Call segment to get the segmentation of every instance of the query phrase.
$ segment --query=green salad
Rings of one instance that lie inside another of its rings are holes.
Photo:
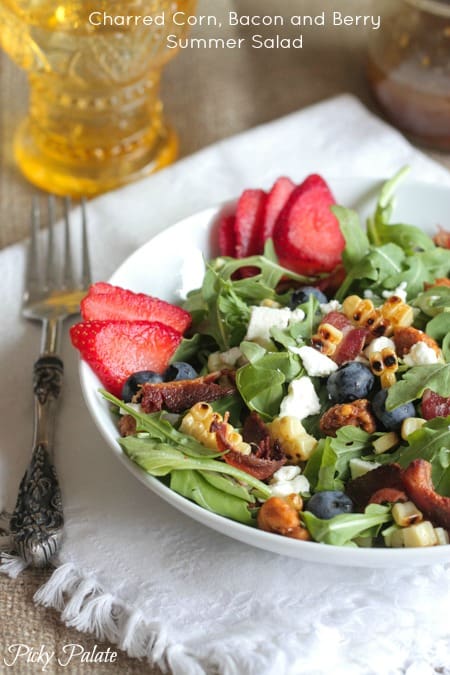
[[[331,206],[345,241],[339,274],[307,275],[282,267],[271,238],[265,242],[264,253],[241,258],[222,256],[206,261],[203,285],[189,293],[182,307],[192,316],[192,327],[180,343],[172,359],[173,371],[170,380],[139,381],[124,401],[102,389],[118,417],[120,447],[133,462],[179,494],[214,513],[272,533],[304,541],[342,546],[407,547],[449,544],[450,521],[450,252],[419,228],[409,224],[391,222],[396,186],[406,172],[402,170],[382,187],[373,213],[364,226],[357,212],[341,206]]]

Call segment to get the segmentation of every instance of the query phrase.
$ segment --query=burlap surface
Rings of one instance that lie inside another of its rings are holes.
[[[267,50],[263,49],[219,50],[185,50],[166,68],[163,85],[163,96],[167,115],[178,131],[180,139],[180,155],[185,156],[215,141],[344,91],[353,93],[370,107],[374,108],[364,76],[365,33],[358,29],[342,31],[326,28],[308,32],[308,44],[301,50]],[[106,650],[107,646],[92,638],[65,627],[59,620],[56,612],[38,608],[32,602],[34,591],[49,577],[47,572],[26,572],[14,582],[0,575],[0,673],[20,673],[41,672],[42,666],[24,662],[9,667],[4,664],[7,646],[16,643],[24,643],[38,650],[43,644],[47,650],[59,653],[64,645],[78,642],[89,652],[96,644],[99,650]],[[30,198],[33,190],[22,178],[13,165],[11,139],[17,120],[27,109],[26,77],[2,54],[0,58],[0,208],[0,248],[25,238],[28,225]],[[199,12],[220,14],[231,9],[247,14],[263,14],[276,13],[297,14],[317,14],[329,4],[313,0],[281,0],[279,4],[266,0],[200,0]],[[157,673],[160,672],[119,652],[116,663],[100,664],[72,663],[69,668],[58,667],[54,662],[46,669],[46,673],[90,673],[111,675],[122,673]],[[368,0],[336,0],[335,6],[350,15],[368,12]],[[248,28],[228,29],[230,35],[246,35]],[[450,168],[450,157],[436,154],[435,158]],[[208,35],[207,29],[195,29],[191,35]]]

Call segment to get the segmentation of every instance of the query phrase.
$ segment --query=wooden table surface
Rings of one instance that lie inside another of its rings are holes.
[[[185,156],[213,142],[342,92],[352,92],[376,112],[364,75],[366,36],[362,30],[354,29],[344,32],[326,28],[308,33],[308,45],[302,50],[185,50],[166,68],[163,84],[163,97],[167,115],[178,131],[180,139],[180,155]],[[14,581],[0,575],[0,672],[28,673],[40,672],[40,667],[25,663],[9,668],[3,665],[7,646],[15,642],[25,643],[38,649],[43,644],[56,651],[67,643],[80,643],[88,650],[100,641],[67,628],[59,620],[56,612],[36,607],[32,601],[33,592],[47,579],[50,573],[27,571]],[[21,176],[14,165],[11,139],[18,119],[24,115],[27,105],[27,78],[4,55],[0,54],[0,209],[0,248],[24,239],[27,231],[32,188]],[[147,664],[133,660],[120,652],[116,664],[71,666],[70,673],[158,673]],[[266,14],[274,12],[271,0],[224,0],[216,14],[233,8],[242,14]],[[360,13],[368,4],[367,0],[335,2],[347,13]],[[281,0],[277,13],[299,14],[299,0]],[[302,13],[317,14],[322,3],[311,0],[301,0]],[[428,153],[438,161],[450,168],[450,156]],[[207,0],[200,0],[199,12],[212,12]],[[67,672],[62,668],[50,666],[46,673]],[[205,35],[205,29],[198,29],[192,34]],[[239,35],[245,34],[246,29],[240,28]]]

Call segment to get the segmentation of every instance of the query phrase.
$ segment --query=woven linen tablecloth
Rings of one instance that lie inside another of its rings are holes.
[[[66,368],[66,386],[57,440],[57,467],[61,480],[66,516],[66,536],[55,573],[37,595],[38,601],[62,611],[61,618],[68,624],[117,643],[132,656],[145,658],[178,675],[193,675],[216,672],[241,675],[340,673],[389,673],[428,674],[450,663],[449,631],[446,619],[450,597],[450,568],[444,566],[410,569],[368,570],[309,564],[248,547],[199,525],[161,501],[136,480],[112,456],[87,413],[78,384],[77,357],[66,340],[63,351]],[[88,205],[93,257],[97,279],[105,279],[127,255],[158,231],[197,210],[237,195],[245,186],[268,188],[279,174],[286,174],[299,181],[309,172],[320,172],[328,179],[390,176],[406,163],[411,165],[413,178],[450,185],[449,174],[412,148],[401,135],[368,113],[356,99],[343,95],[217,144],[148,179],[95,200]],[[0,442],[0,507],[10,511],[27,456],[31,402],[14,399],[14,391],[25,392],[39,333],[19,320],[18,307],[25,248],[18,244],[0,253],[5,289],[5,304],[0,332],[2,362],[9,365],[1,374],[2,409],[9,411]],[[13,559],[2,570],[14,574],[21,568]]]

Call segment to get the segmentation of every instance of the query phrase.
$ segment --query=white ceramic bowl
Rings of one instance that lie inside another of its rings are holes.
[[[404,549],[347,548],[294,540],[246,526],[210,512],[172,491],[157,479],[148,475],[125,455],[117,442],[117,428],[106,403],[98,393],[100,382],[87,365],[81,361],[80,374],[83,393],[90,413],[111,450],[131,473],[168,503],[202,524],[247,544],[277,553],[309,561],[366,567],[396,567],[400,565],[426,565],[450,560],[450,546]],[[203,211],[187,218],[159,234],[131,255],[112,276],[111,283],[136,291],[145,292],[172,302],[179,302],[189,290],[201,285],[204,271],[203,260],[217,255],[217,233],[214,227],[219,212],[230,205]],[[406,222],[418,225],[431,232],[439,225],[450,227],[450,190],[430,184],[405,183],[398,191],[397,205],[394,215],[395,222]],[[363,216],[370,212],[379,185],[366,180],[342,181],[330,182],[338,202],[358,209]]]

